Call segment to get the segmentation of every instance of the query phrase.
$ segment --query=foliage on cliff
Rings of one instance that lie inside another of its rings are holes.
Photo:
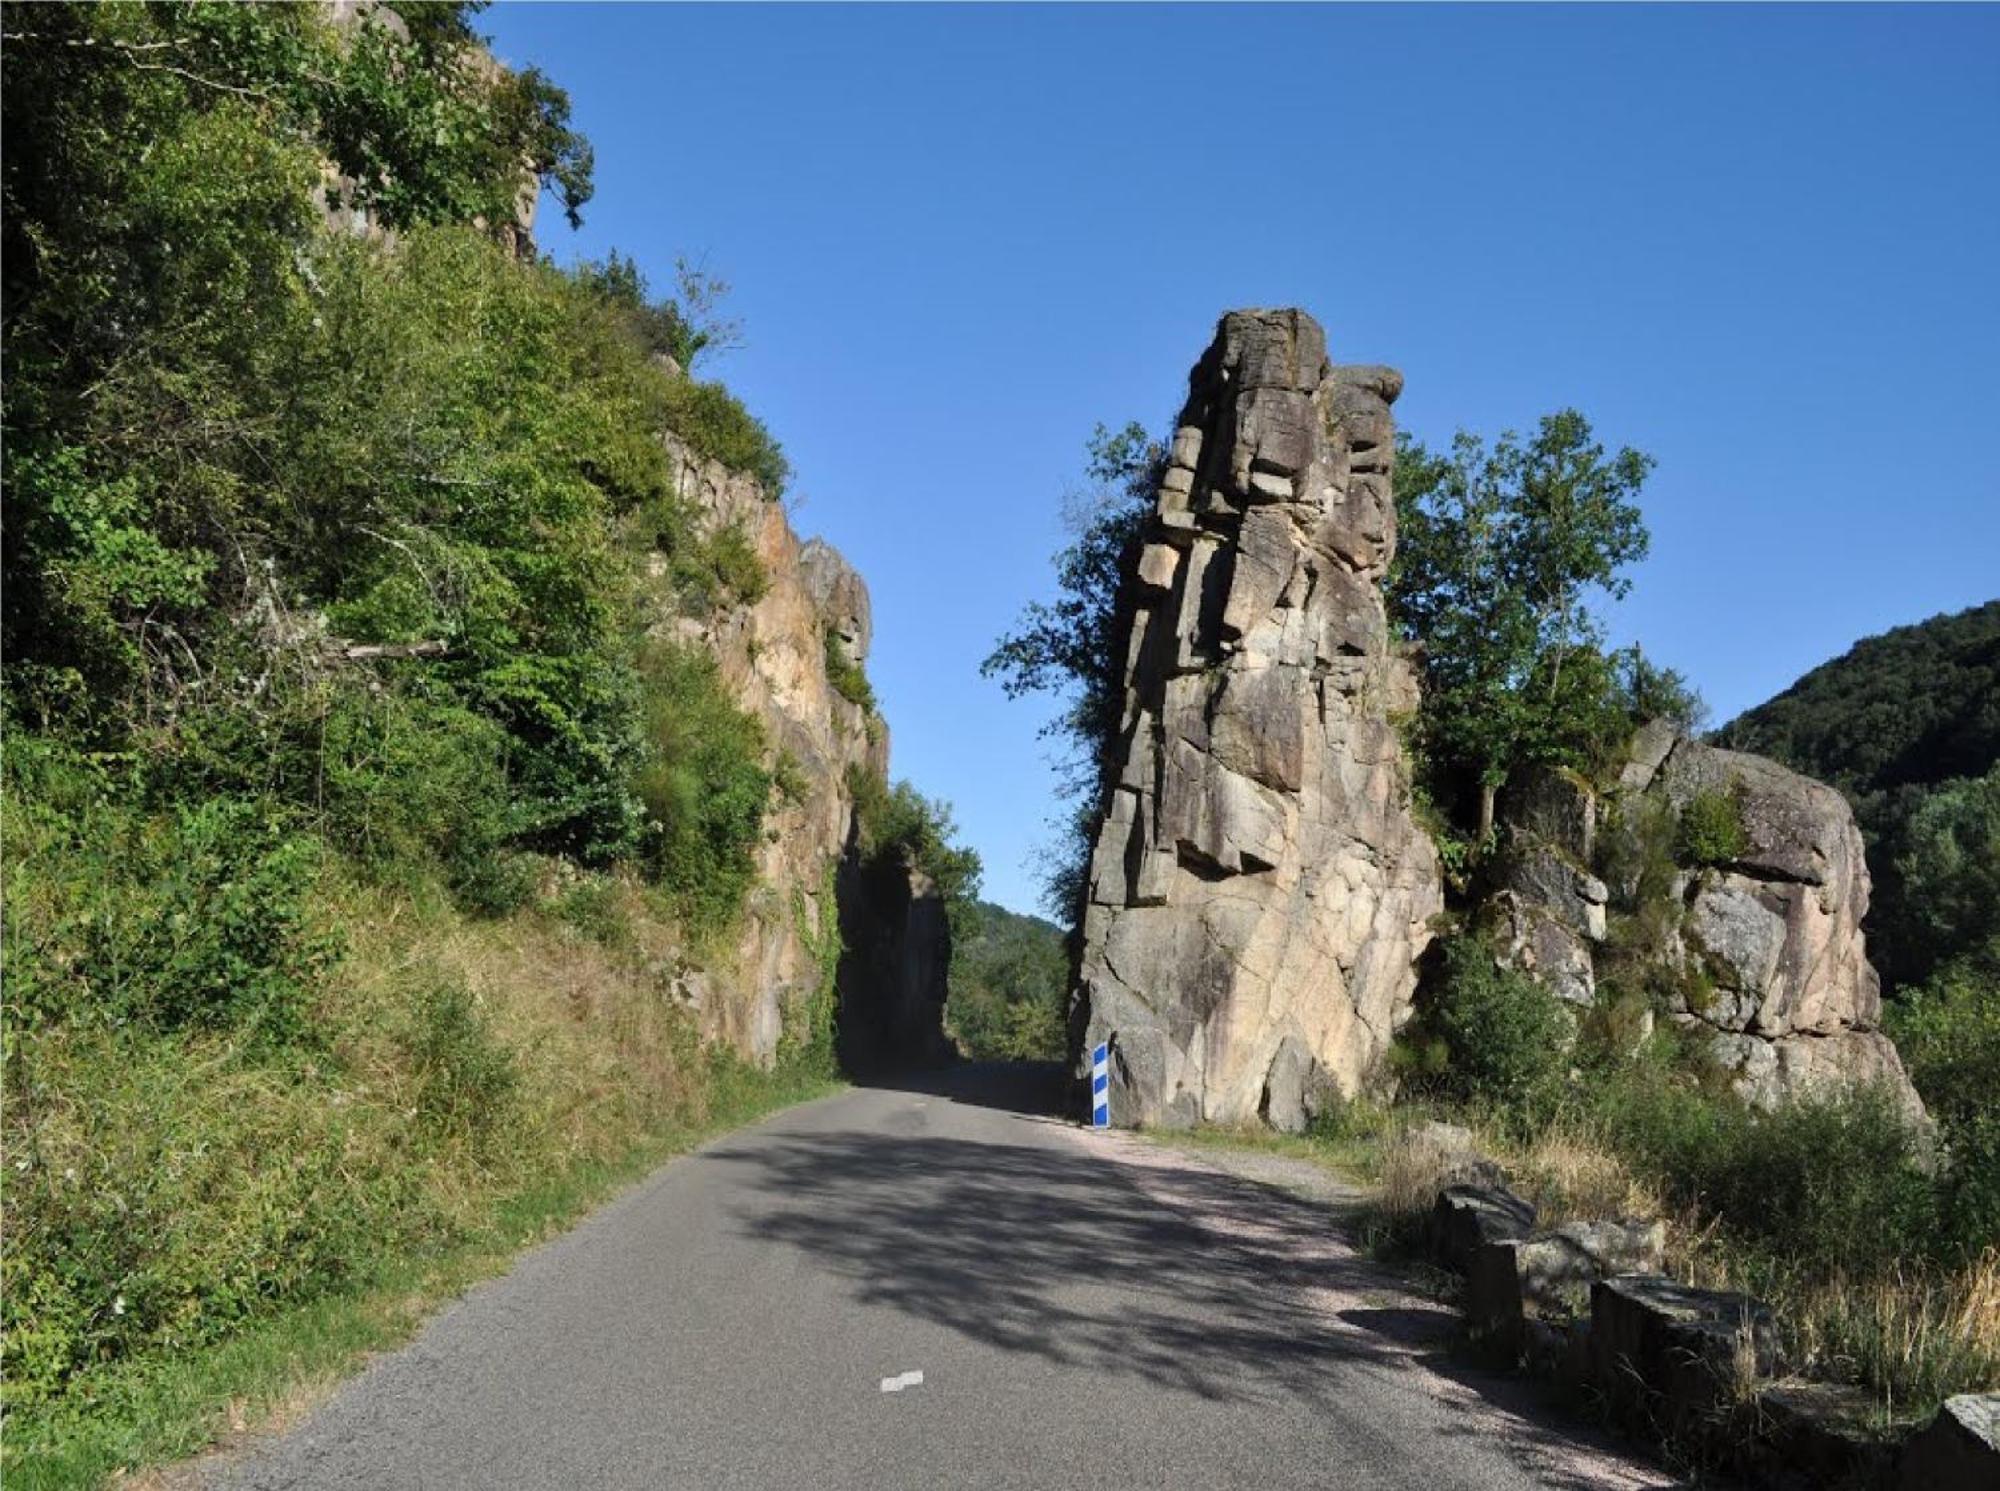
[[[692,530],[655,431],[781,478],[777,447],[725,392],[658,367],[639,322],[664,315],[633,273],[616,290],[523,256],[512,224],[526,162],[573,212],[589,194],[588,154],[558,89],[468,51],[470,6],[390,6],[343,29],[317,6],[6,6],[4,567],[8,1221],[5,1262],[6,1402],[45,1413],[87,1399],[127,1361],[219,1341],[259,1317],[366,1280],[386,1258],[474,1231],[500,1197],[706,1113],[717,1074],[664,985],[689,943],[730,923],[745,895],[773,781],[761,726],[728,698],[709,659],[641,634],[650,550],[710,579],[715,602],[763,583],[744,545]],[[330,167],[389,239],[327,234],[316,195]]]
[[[907,781],[889,782],[858,766],[849,770],[846,784],[855,808],[858,836],[857,849],[864,863],[898,862],[930,878],[945,906],[955,940],[970,929],[983,869],[979,853],[960,842],[950,803],[926,797]]]
[[[1921,981],[1942,965],[1978,950],[1995,929],[1993,922],[1962,921],[1946,908],[1978,895],[1975,887],[2000,875],[2000,835],[1978,823],[1996,789],[1973,784],[2000,769],[2000,600],[1864,639],[1842,655],[1812,670],[1778,696],[1736,718],[1717,732],[1718,744],[1765,754],[1837,786],[1850,798],[1867,841],[1876,890],[1868,926],[1871,956],[1892,986]]]

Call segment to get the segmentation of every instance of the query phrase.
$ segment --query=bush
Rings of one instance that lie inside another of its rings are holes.
[[[134,1023],[165,1031],[193,1028],[238,1030],[278,1044],[311,1040],[310,1008],[318,980],[338,955],[338,941],[312,924],[307,908],[322,864],[317,841],[289,830],[268,805],[226,798],[150,812],[124,804],[130,781],[52,747],[10,750],[7,957],[8,998],[14,1016],[32,1021]]]
[[[873,714],[876,709],[876,700],[870,683],[861,665],[849,660],[843,641],[829,629],[823,635],[823,650],[826,675],[830,684],[841,697]]]
[[[705,653],[666,643],[653,644],[643,657],[649,755],[637,782],[647,817],[644,844],[645,863],[696,934],[713,933],[733,922],[755,877],[754,856],[774,778],[760,763],[765,744],[761,724],[734,704],[723,685],[713,659]]]
[[[417,1082],[417,1111],[424,1121],[440,1133],[479,1142],[503,1122],[514,1099],[519,1080],[512,1053],[496,1042],[486,1019],[462,981],[429,969],[408,1003],[412,1022],[404,1038],[406,1055]]]
[[[1703,790],[1697,792],[1680,811],[1674,842],[1676,860],[1684,864],[1708,866],[1728,864],[1741,858],[1749,847],[1738,798],[1732,793]]]
[[[1422,1006],[1417,1030],[1405,1050],[1430,1042],[1436,1054],[1415,1061],[1417,1079],[1455,1098],[1493,1104],[1522,1117],[1545,1111],[1560,1093],[1575,1022],[1557,998],[1529,976],[1500,966],[1489,943],[1477,934],[1461,933],[1444,941],[1436,976]]]
[[[770,500],[781,498],[790,482],[791,468],[779,445],[766,428],[720,383],[698,382],[690,378],[665,378],[657,394],[659,421],[687,442],[697,453],[755,477]]]
[[[11,1170],[5,1300],[7,1402],[11,1407],[47,1399],[74,1373],[149,1348],[179,1351],[222,1337],[248,1318],[335,1287],[381,1249],[437,1233],[438,1215],[416,1199],[414,1170],[382,1167],[380,1141],[356,1142],[378,1115],[345,1110],[321,1074],[252,1058],[228,1040],[209,1035],[76,1030],[40,1032],[10,1073]]]
[[[1995,1094],[2000,1092],[2000,941],[1975,954],[1961,959],[1932,976],[1926,984],[1885,1006],[1888,1024],[1914,1084],[1940,1129],[1947,1160],[1945,1182],[1949,1190],[1949,1232],[1969,1251],[2000,1240],[2000,1112],[1995,1109]]]
[[[1878,1273],[1924,1259],[1950,1261],[1950,1243],[1939,1234],[1941,1196],[1932,1177],[1925,1141],[1890,1092],[1864,1089],[1800,1098],[1766,1114],[1679,1080],[1639,1080],[1600,1089],[1590,1101],[1615,1148],[1672,1200],[1716,1221],[1729,1235],[1775,1256],[1840,1268],[1855,1275]]]

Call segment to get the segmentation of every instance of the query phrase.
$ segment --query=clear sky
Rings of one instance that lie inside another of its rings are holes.
[[[1048,592],[1063,493],[1094,422],[1167,424],[1219,313],[1235,306],[1303,305],[1323,321],[1336,360],[1393,362],[1408,375],[1399,420],[1434,444],[1460,426],[1493,434],[1566,404],[1660,461],[1644,499],[1654,547],[1611,628],[1692,677],[1723,721],[1867,634],[2000,595],[2000,8],[735,8],[502,4],[481,19],[503,60],[539,66],[567,89],[597,153],[597,195],[578,234],[545,210],[540,240],[560,260],[628,251],[664,288],[681,253],[731,279],[749,343],[714,368],[771,425],[797,469],[798,525],[839,545],[870,581],[877,630],[870,671],[892,729],[895,772],[953,803],[995,900],[1034,909],[1033,851],[1054,808],[1038,705],[1006,701],[977,665],[1025,599]]]

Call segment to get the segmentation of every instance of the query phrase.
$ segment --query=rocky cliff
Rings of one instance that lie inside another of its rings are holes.
[[[838,980],[843,1051],[855,1044],[891,1059],[934,1056],[939,1051],[950,947],[942,902],[920,875],[863,872],[855,853],[857,826],[850,774],[887,775],[887,726],[864,705],[843,696],[829,676],[829,653],[859,668],[873,640],[869,596],[864,580],[830,544],[797,538],[782,507],[751,477],[699,456],[671,434],[666,440],[678,493],[708,533],[733,526],[747,539],[763,570],[767,585],[754,603],[729,605],[706,617],[663,616],[656,628],[711,651],[735,700],[763,720],[773,758],[787,761],[791,789],[775,797],[757,857],[758,877],[730,957],[681,979],[682,997],[697,1010],[704,1032],[760,1064],[773,1060],[788,1029],[799,1031],[813,1002],[835,997],[834,938],[844,932],[848,950]]]
[[[1110,1043],[1113,1115],[1120,1123],[1267,1122],[1297,1129],[1328,1091],[1355,1092],[1410,1011],[1416,963],[1443,898],[1434,847],[1413,821],[1393,714],[1413,707],[1415,678],[1391,641],[1380,588],[1395,542],[1392,404],[1402,385],[1393,369],[1330,365],[1320,326],[1301,311],[1230,313],[1195,369],[1128,594],[1127,686],[1118,771],[1091,865],[1077,993],[1084,1044]]]
[[[1765,1107],[1829,1084],[1885,1081],[1918,1107],[1893,1045],[1880,1030],[1880,983],[1867,957],[1862,925],[1871,891],[1862,838],[1840,793],[1759,756],[1705,746],[1658,722],[1638,732],[1616,781],[1597,787],[1568,773],[1541,768],[1516,775],[1502,801],[1505,844],[1491,901],[1507,956],[1573,1004],[1590,1005],[1605,970],[1617,970],[1621,983],[1647,988],[1748,1102]]]

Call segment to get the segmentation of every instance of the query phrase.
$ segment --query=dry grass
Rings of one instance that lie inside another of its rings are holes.
[[[1858,1279],[1832,1274],[1732,1243],[1712,1218],[1670,1206],[1588,1127],[1557,1121],[1526,1142],[1474,1120],[1470,1124],[1477,1150],[1502,1164],[1512,1189],[1535,1204],[1543,1225],[1608,1217],[1666,1221],[1668,1272],[1700,1287],[1749,1292],[1769,1300],[1779,1315],[1791,1360],[1810,1375],[1866,1386],[1886,1411],[1919,1410],[1954,1392],[1991,1390],[2000,1385],[2000,1247],[1952,1272],[1914,1270],[1885,1278]],[[1439,1142],[1432,1125],[1394,1127],[1379,1140],[1377,1213],[1386,1241],[1407,1244],[1415,1239],[1440,1190],[1472,1173],[1465,1151]]]

